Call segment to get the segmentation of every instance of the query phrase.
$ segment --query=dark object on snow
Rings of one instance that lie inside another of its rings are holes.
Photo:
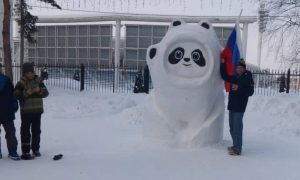
[[[62,159],[63,155],[61,154],[57,154],[59,155],[55,155],[53,158],[53,160],[58,160]]]
[[[284,75],[283,74],[280,78],[279,91],[281,93],[286,91],[286,79]]]
[[[48,78],[48,74],[47,67],[44,67],[41,71],[41,75],[40,75],[42,80],[47,80]]]
[[[78,69],[77,71],[75,71],[73,78],[75,80],[80,81],[80,77]]]
[[[144,69],[144,75],[143,73],[144,77],[144,92],[148,94],[149,92],[149,88],[150,74],[149,69],[147,64]]]
[[[132,92],[137,93],[142,93],[144,92],[144,88],[143,79],[142,73],[143,72],[139,71],[135,78],[135,80],[134,91]]]

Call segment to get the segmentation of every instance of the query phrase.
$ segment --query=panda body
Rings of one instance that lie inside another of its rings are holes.
[[[147,60],[154,88],[148,97],[145,108],[145,114],[144,133],[145,137],[171,142],[178,144],[205,145],[217,142],[222,138],[224,113],[225,109],[224,100],[223,84],[219,73],[220,61],[219,56],[221,51],[221,47],[212,26],[207,22],[201,22],[196,25],[187,24],[181,20],[177,20],[172,22],[167,33],[160,43],[149,47],[147,53]]]

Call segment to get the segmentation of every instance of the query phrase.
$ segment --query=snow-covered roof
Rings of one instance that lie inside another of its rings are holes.
[[[195,16],[173,15],[165,15],[143,14],[139,14],[119,13],[101,13],[97,14],[70,15],[48,16],[39,16],[38,23],[67,23],[74,22],[72,23],[81,22],[88,22],[111,21],[119,20],[124,21],[135,21],[158,22],[169,22],[175,19],[182,19],[186,21],[186,22],[195,23],[199,22],[201,20],[207,20],[213,23],[235,23],[238,17],[234,16]],[[257,16],[242,16],[240,20],[241,23],[252,23],[257,21]]]

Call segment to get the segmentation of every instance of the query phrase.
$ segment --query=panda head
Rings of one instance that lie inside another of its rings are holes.
[[[160,68],[170,81],[184,81],[184,83],[188,82],[201,82],[200,78],[204,80],[211,76],[214,69],[216,62],[219,62],[219,56],[221,49],[221,47],[217,39],[215,32],[209,22],[201,22],[196,25],[187,24],[181,20],[174,20],[171,24],[167,33],[160,43],[152,46],[148,48],[148,53],[147,62],[149,65],[150,69]]]

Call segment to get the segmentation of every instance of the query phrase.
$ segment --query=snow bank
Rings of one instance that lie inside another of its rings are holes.
[[[299,180],[300,144],[299,138],[293,134],[286,133],[291,127],[295,130],[300,127],[299,116],[297,112],[299,101],[299,96],[287,96],[265,97],[255,96],[250,98],[248,110],[245,115],[244,142],[243,155],[239,157],[228,156],[226,148],[231,142],[228,131],[227,118],[225,122],[224,140],[219,144],[200,149],[164,147],[144,140],[142,134],[142,111],[146,95],[140,94],[107,94],[91,92],[83,92],[64,90],[49,87],[50,95],[45,101],[45,112],[42,117],[42,129],[41,150],[42,156],[32,161],[22,161],[16,162],[7,158],[7,153],[3,131],[1,135],[3,157],[0,161],[0,169],[1,179],[10,180],[26,179],[35,180],[64,180],[68,179],[85,180],[103,179],[108,180],[184,180],[197,180],[201,179],[210,180],[230,179],[235,180],[264,180],[268,179],[277,180],[287,179],[292,180]],[[52,156],[59,153],[65,154],[61,161],[52,161]],[[19,131],[20,123],[19,114],[17,114],[16,124],[17,134],[20,143]],[[290,124],[289,128],[286,124]]]
[[[250,99],[249,105],[247,108],[247,113],[249,121],[254,121],[253,124],[255,123],[256,127],[259,132],[263,132],[281,134],[285,135],[290,136],[300,137],[300,100],[299,96],[295,95],[279,95],[275,96],[268,97],[264,96],[255,96]]]

